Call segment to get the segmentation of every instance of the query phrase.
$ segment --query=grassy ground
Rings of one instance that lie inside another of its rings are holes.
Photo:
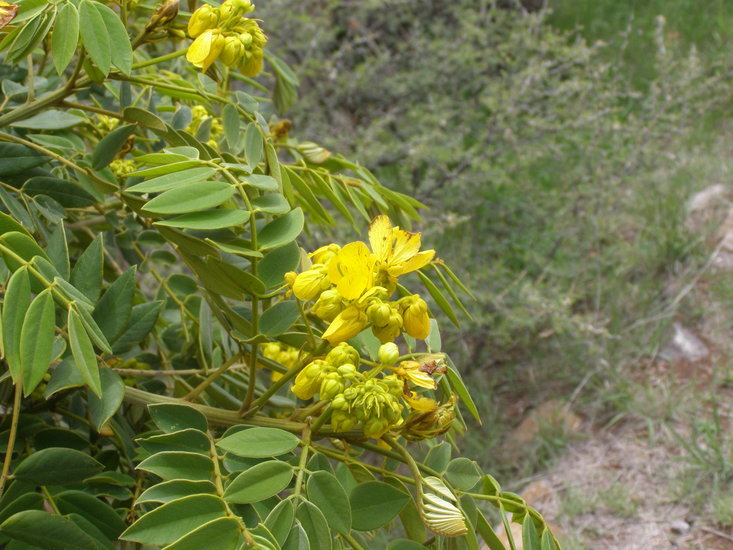
[[[486,465],[515,480],[517,491],[539,478],[547,481],[554,496],[538,498],[538,506],[562,526],[568,548],[671,548],[733,548],[733,437],[731,419],[733,347],[729,344],[733,320],[733,274],[709,260],[722,235],[718,232],[733,197],[729,194],[717,199],[718,211],[693,228],[688,217],[688,202],[695,193],[714,184],[729,184],[733,163],[730,146],[730,109],[723,107],[696,125],[678,129],[684,140],[670,139],[668,148],[660,150],[656,169],[643,173],[647,181],[624,180],[629,196],[610,218],[599,219],[598,233],[586,235],[602,249],[620,246],[625,262],[597,275],[597,309],[605,318],[607,335],[589,337],[590,346],[577,350],[570,340],[546,334],[547,344],[534,342],[531,354],[514,364],[507,360],[471,375],[484,412],[484,427],[465,442],[469,454],[485,456]],[[553,0],[550,22],[563,30],[578,29],[589,42],[604,41],[603,56],[614,63],[617,73],[631,78],[643,101],[658,73],[658,45],[661,36],[670,56],[688,56],[692,46],[711,67],[723,62],[733,46],[733,3],[720,0],[703,3],[689,0],[599,0],[592,2]],[[553,418],[539,419],[531,438],[522,444],[520,461],[513,441],[529,411],[552,398],[571,403],[571,409],[584,420],[579,430]],[[704,341],[710,353],[703,358],[666,360],[659,355],[674,322],[683,324]],[[667,20],[662,35],[659,31],[659,14]],[[585,285],[593,284],[593,277],[578,277]],[[669,183],[665,186],[651,185],[657,178]]]
[[[627,71],[640,84],[646,84],[655,76],[654,61],[654,49],[656,18],[661,15],[665,18],[667,35],[669,47],[683,51],[694,45],[704,57],[715,58],[728,48],[733,38],[733,3],[727,0],[596,0],[588,2],[579,2],[575,0],[550,0],[549,5],[552,11],[549,21],[558,28],[569,30],[579,29],[582,36],[592,42],[601,40],[611,45],[607,51],[609,59],[618,62],[621,70]]]

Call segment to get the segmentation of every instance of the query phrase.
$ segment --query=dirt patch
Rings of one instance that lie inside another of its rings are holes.
[[[556,529],[566,549],[651,550],[688,549],[733,550],[733,536],[726,532],[709,526],[693,515],[683,499],[671,492],[675,479],[682,474],[684,466],[678,446],[650,443],[640,432],[629,425],[570,444],[565,454],[545,475],[526,486],[522,494],[530,504],[537,508]]]

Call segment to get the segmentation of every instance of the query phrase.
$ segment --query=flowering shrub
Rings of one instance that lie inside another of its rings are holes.
[[[420,202],[382,186],[367,169],[314,143],[297,141],[277,111],[294,100],[297,78],[284,63],[263,50],[267,40],[248,0],[227,0],[221,5],[188,6],[190,14],[172,0],[158,7],[138,1],[111,6],[92,0],[47,2],[23,0],[16,5],[0,1],[2,100],[0,104],[0,249],[3,428],[5,452],[0,480],[0,541],[10,549],[156,547],[171,549],[479,548],[479,537],[493,550],[504,548],[486,515],[487,505],[523,526],[524,549],[553,550],[558,545],[539,514],[464,457],[451,458],[456,436],[465,430],[460,404],[477,419],[479,414],[455,366],[441,348],[439,327],[430,309],[440,308],[457,324],[452,303],[463,309],[458,293],[468,292],[433,250],[421,250],[421,235],[404,229],[419,219]],[[328,244],[308,254],[301,245],[321,239],[344,221],[361,233],[368,223],[368,243]]]

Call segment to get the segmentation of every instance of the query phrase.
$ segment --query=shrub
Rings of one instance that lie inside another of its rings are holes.
[[[365,548],[389,540],[389,548],[478,548],[480,536],[492,549],[503,548],[485,514],[487,503],[523,525],[525,548],[552,550],[557,544],[540,515],[465,457],[452,457],[451,441],[466,428],[457,401],[474,417],[478,413],[456,367],[441,349],[440,331],[417,287],[457,323],[451,304],[464,287],[432,250],[421,250],[420,235],[399,229],[419,220],[420,202],[380,184],[368,169],[318,145],[289,136],[290,124],[275,114],[293,102],[296,78],[285,63],[264,50],[267,39],[247,0],[229,0],[220,6],[186,6],[192,13],[179,13],[178,3],[130,2],[111,7],[93,0],[0,2],[3,93],[0,109],[0,251],[2,258],[2,340],[5,455],[0,480],[0,539],[11,548],[110,548],[126,542],[175,550],[206,548]],[[361,237],[368,222],[369,247],[361,241],[327,244],[334,226],[352,225]]]

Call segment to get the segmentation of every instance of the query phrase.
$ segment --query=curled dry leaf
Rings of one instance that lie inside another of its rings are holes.
[[[18,5],[7,2],[0,0],[0,30],[6,26],[13,20],[17,13],[18,9]]]

